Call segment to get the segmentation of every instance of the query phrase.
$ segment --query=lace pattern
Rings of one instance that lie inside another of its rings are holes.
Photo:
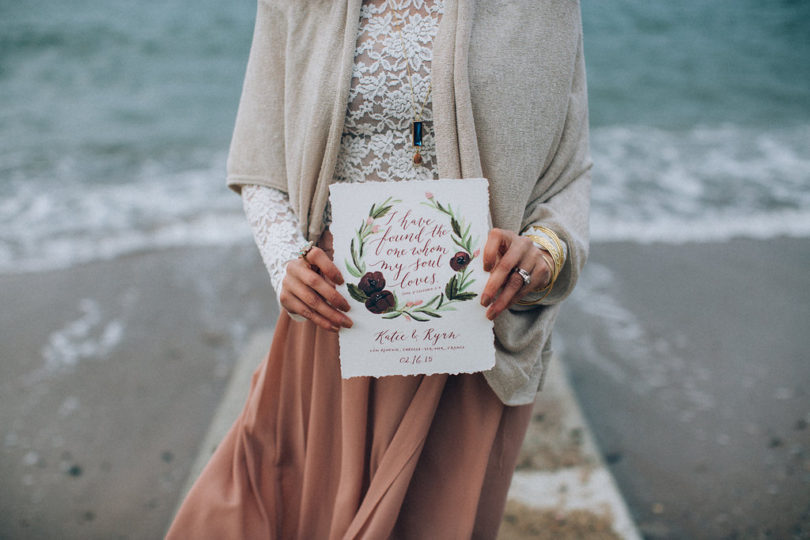
[[[272,285],[279,296],[281,292],[281,284],[286,272],[286,262],[297,257],[300,249],[306,240],[298,228],[298,221],[289,202],[287,194],[270,187],[254,185],[243,185],[242,192],[243,207],[261,256],[271,278]]]
[[[364,3],[361,9],[352,77],[345,120],[334,178],[335,182],[393,181],[436,178],[437,172],[431,101],[428,91],[431,78],[432,46],[444,8],[444,1],[428,2],[421,0],[371,0]],[[421,109],[423,128],[422,164],[414,165],[411,132],[412,122]],[[324,216],[324,223],[331,224],[331,209],[328,204]],[[411,71],[411,81],[408,75],[408,63]]]
[[[430,96],[426,101],[422,113],[423,128],[422,165],[414,165],[411,141],[411,124],[414,118],[414,105],[418,114],[428,91],[433,42],[444,7],[444,0],[429,3],[424,0],[369,0],[362,6],[345,122],[334,177],[334,182],[391,181],[435,178],[437,171]],[[280,294],[287,261],[296,257],[300,246],[306,241],[299,229],[299,224],[285,193],[267,186],[245,185],[242,189],[243,206],[262,258],[270,275],[274,289]],[[331,224],[331,209],[328,204],[324,213],[324,224]],[[410,64],[413,87],[413,106],[406,62]]]

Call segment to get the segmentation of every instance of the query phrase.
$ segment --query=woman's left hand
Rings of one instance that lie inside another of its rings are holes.
[[[483,253],[483,266],[485,271],[490,272],[490,276],[481,296],[481,304],[488,308],[486,314],[488,319],[493,320],[512,303],[518,301],[527,293],[543,289],[550,281],[552,268],[540,249],[529,238],[521,236],[512,231],[495,228],[490,231]],[[531,277],[530,283],[525,285],[523,277],[515,271],[516,267],[525,270]]]

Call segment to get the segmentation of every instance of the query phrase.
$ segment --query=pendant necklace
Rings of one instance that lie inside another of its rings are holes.
[[[412,139],[412,144],[415,151],[412,162],[416,165],[420,165],[423,160],[420,152],[423,145],[423,127],[422,114],[432,89],[432,81],[430,81],[426,95],[422,103],[418,113],[417,112],[409,60],[401,30],[403,23],[401,19],[398,29],[401,45],[408,73],[408,77],[411,93],[411,100],[413,119],[411,127]]]

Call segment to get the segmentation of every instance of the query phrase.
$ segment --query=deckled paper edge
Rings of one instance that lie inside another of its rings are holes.
[[[452,375],[480,373],[490,370],[495,366],[496,358],[494,327],[494,321],[487,319],[489,328],[492,333],[492,339],[490,347],[491,353],[489,362],[483,367],[478,369],[471,365],[471,370],[447,371],[442,370],[431,372],[396,374],[347,374],[344,364],[340,361],[341,378],[346,380],[363,377],[379,378],[393,376],[402,376],[409,377],[414,376],[443,374]],[[442,178],[430,180],[402,180],[398,184],[406,183],[413,184],[429,184],[439,182],[444,183],[467,182],[474,181],[478,182],[482,181],[487,202],[487,235],[493,226],[491,214],[491,198],[488,179],[483,177],[474,178]],[[337,182],[329,185],[329,199],[331,204],[333,191],[339,191],[357,184],[349,182]],[[340,359],[340,330],[338,338],[338,350]]]

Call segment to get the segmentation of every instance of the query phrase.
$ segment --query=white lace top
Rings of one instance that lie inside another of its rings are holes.
[[[371,0],[363,2],[346,116],[334,178],[336,182],[390,181],[435,178],[437,174],[430,95],[421,109],[429,88],[432,45],[444,7],[444,0]],[[306,241],[299,231],[297,219],[285,193],[266,186],[246,185],[242,189],[243,206],[256,242],[275,289],[279,294],[287,262],[296,257],[300,248]],[[417,114],[422,110],[423,132],[422,165],[413,164],[414,151],[411,142],[411,125],[414,119],[414,107]],[[326,207],[325,223],[330,224],[330,206]],[[410,63],[411,77],[410,83],[406,63]]]
[[[436,178],[437,173],[435,145],[433,136],[431,98],[428,93],[433,43],[444,8],[444,0],[367,0],[362,7],[345,121],[334,178],[336,182],[392,181]],[[242,189],[243,206],[274,288],[279,296],[287,262],[297,257],[299,250],[306,240],[299,231],[298,222],[285,193],[267,186],[245,185]],[[422,164],[414,165],[411,128],[415,113],[422,115],[423,129]],[[326,225],[330,224],[330,208],[327,204],[324,219]],[[411,78],[410,82],[406,62],[410,64]],[[524,298],[529,301],[543,294]]]

